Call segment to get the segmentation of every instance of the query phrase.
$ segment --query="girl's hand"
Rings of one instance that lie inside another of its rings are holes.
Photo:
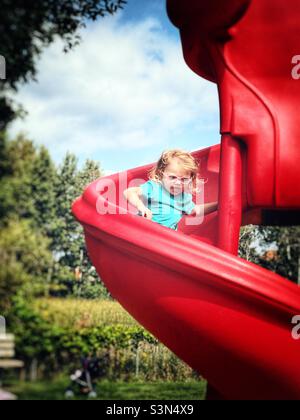
[[[143,194],[141,186],[136,188],[130,188],[124,191],[124,195],[125,199],[141,213],[143,217],[147,218],[148,220],[152,220],[153,216],[153,215],[149,208],[147,208],[141,199],[141,198]]]
[[[151,211],[151,210],[144,206],[140,208],[139,207],[139,211],[143,214],[141,215],[148,220],[152,220],[153,216],[152,212]]]
[[[191,214],[192,215],[199,217],[201,217],[217,211],[218,211],[218,206],[219,208],[218,202],[214,202],[212,203],[208,203],[204,205],[196,205]]]
[[[192,216],[201,217],[199,216],[204,216],[204,206],[202,205],[196,205],[192,211],[191,214]]]

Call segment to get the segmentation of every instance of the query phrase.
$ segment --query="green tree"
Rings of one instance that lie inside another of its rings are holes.
[[[69,279],[66,274],[64,283],[70,294],[74,292],[78,295],[84,294],[86,296],[94,298],[101,286],[97,286],[98,277],[96,271],[91,265],[86,249],[83,230],[79,223],[75,220],[71,210],[72,204],[76,198],[80,196],[87,185],[93,181],[101,177],[102,173],[99,164],[90,160],[87,160],[83,168],[80,172],[77,167],[78,162],[75,156],[71,154],[67,154],[62,165],[58,171],[56,193],[56,211],[53,249],[56,255],[59,266],[68,267],[69,271]]]
[[[56,168],[46,148],[42,147],[39,148],[34,145],[32,141],[28,140],[23,136],[18,136],[14,141],[3,141],[3,149],[1,162],[0,162],[3,175],[1,180],[0,203],[0,216],[2,220],[2,224],[13,216],[32,220],[32,225],[51,237],[52,227],[55,216],[55,200]]]
[[[240,257],[246,260],[254,263],[259,264],[259,255],[257,251],[257,247],[259,242],[259,235],[258,226],[250,225],[242,226],[240,234],[239,251]]]
[[[0,225],[4,230],[11,225],[11,219],[26,221],[31,228],[33,234],[46,238],[48,245],[48,249],[52,257],[48,262],[47,273],[44,273],[44,293],[54,294],[59,296],[73,293],[77,296],[92,298],[102,295],[107,296],[107,292],[98,281],[97,273],[91,264],[87,255],[82,227],[74,218],[71,211],[72,204],[88,184],[102,175],[101,169],[98,163],[88,160],[82,170],[78,170],[76,157],[68,153],[61,166],[56,168],[46,148],[36,146],[22,135],[10,142],[4,135],[2,140],[2,151],[0,155],[0,166],[3,175],[1,180],[0,199]],[[11,277],[9,273],[23,269],[16,257],[13,270],[13,264],[8,265],[7,279]],[[21,243],[22,241],[22,230],[18,229]],[[14,237],[16,245],[19,241],[15,232]]]
[[[270,248],[274,252],[264,253],[260,257],[260,262],[262,266],[273,271],[290,280],[297,283],[299,279],[300,267],[300,226],[285,227],[274,226],[270,227],[259,227],[259,231],[261,239],[261,243],[263,248],[268,251]]]
[[[39,293],[44,292],[45,284],[49,268],[52,266],[52,255],[49,249],[49,240],[42,235],[33,230],[29,221],[24,220],[12,219],[5,228],[0,230],[0,312],[5,315],[9,310],[11,306],[13,297],[21,288],[27,296]]]
[[[2,171],[3,175],[1,179],[0,200],[0,220],[2,225],[13,215],[22,218],[31,218],[34,213],[34,204],[32,196],[32,177],[34,165],[36,157],[36,149],[32,141],[27,140],[24,136],[20,135],[14,141],[4,142],[4,146],[2,150]]]
[[[53,226],[55,222],[56,204],[56,189],[57,175],[55,166],[46,147],[41,147],[37,155],[33,165],[31,179],[31,186],[32,192],[31,196],[34,204],[34,208],[33,217],[34,223],[40,231],[45,233],[49,238],[53,237]]]
[[[300,281],[300,226],[285,227],[273,226],[250,226],[242,227],[240,239],[240,248],[239,253],[240,257],[259,265],[280,275],[296,283]]]
[[[12,170],[11,163],[9,157],[9,155],[8,148],[9,144],[6,132],[0,131],[0,180],[1,180],[6,176],[8,176],[12,174]]]
[[[83,169],[78,173],[77,180],[77,187],[78,191],[77,192],[78,196],[82,194],[82,192],[89,184],[95,180],[99,179],[103,174],[103,172],[99,163],[89,159],[85,162]]]
[[[64,41],[66,52],[78,44],[80,40],[78,30],[86,25],[87,20],[94,21],[109,14],[113,14],[125,4],[126,0],[41,0],[37,1],[31,0],[1,0],[0,37],[1,41],[0,54],[5,57],[7,64],[7,80],[0,80],[0,131],[19,114],[12,102],[10,95],[13,91],[17,91],[20,84],[36,78],[36,63],[44,48],[50,45],[57,37]]]
[[[53,247],[60,255],[68,255],[69,251],[68,246],[72,241],[76,235],[77,225],[71,212],[71,206],[77,195],[77,160],[75,156],[69,153],[65,157],[63,163],[58,169],[55,190],[56,203],[55,222],[55,229]]]

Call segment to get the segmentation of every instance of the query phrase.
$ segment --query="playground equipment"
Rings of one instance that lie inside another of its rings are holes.
[[[207,180],[204,193],[206,202],[219,201],[219,211],[206,216],[202,225],[187,225],[187,217],[183,219],[178,233],[136,216],[127,210],[122,193],[134,179],[138,185],[147,180],[147,173],[153,165],[132,169],[126,175],[118,174],[101,179],[88,187],[83,196],[74,203],[73,212],[84,227],[89,255],[99,274],[114,297],[143,325],[183,360],[205,377],[221,399],[300,399],[300,342],[292,333],[292,318],[300,314],[300,289],[280,276],[237,257],[240,227],[249,224],[274,225],[300,225],[300,143],[300,116],[298,108],[300,93],[300,81],[292,76],[294,57],[300,45],[300,0],[190,0],[168,0],[167,5],[170,18],[180,29],[186,63],[199,75],[218,84],[220,96],[221,124],[221,144],[193,153],[201,163],[201,176]]]

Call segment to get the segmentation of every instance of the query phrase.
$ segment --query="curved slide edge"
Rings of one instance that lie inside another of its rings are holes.
[[[112,294],[132,316],[194,369],[201,373],[218,392],[227,399],[300,399],[300,370],[298,361],[300,348],[300,342],[292,338],[292,318],[300,313],[300,290],[296,286],[275,274],[179,232],[174,232],[132,215],[113,215],[99,216],[87,200],[81,197],[74,205],[73,212],[85,228],[86,239],[90,257],[100,276]]]

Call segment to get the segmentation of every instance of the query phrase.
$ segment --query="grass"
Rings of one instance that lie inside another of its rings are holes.
[[[43,299],[37,299],[34,304],[35,308],[43,318],[51,323],[59,325],[63,327],[84,328],[96,327],[100,325],[104,326],[109,325],[115,325],[134,326],[138,325],[134,319],[116,302],[110,301],[98,300],[61,299],[45,298]]]
[[[192,369],[179,359],[162,344],[152,344],[142,340],[139,346],[139,376],[135,375],[136,361],[136,350],[130,347],[126,348],[110,347],[106,349],[109,355],[109,367],[107,371],[106,382],[101,382],[99,395],[104,395],[103,399],[132,399],[135,394],[138,399],[156,399],[155,395],[160,399],[174,399],[178,392],[184,394],[177,397],[181,399],[188,399],[189,391],[194,399],[199,399],[203,393],[204,384],[200,385]],[[83,329],[92,331],[96,328],[117,325],[126,332],[127,328],[138,326],[137,322],[116,302],[101,300],[97,300],[44,298],[36,300],[33,304],[34,308],[47,324],[59,326],[74,333]],[[22,399],[61,399],[63,392],[67,385],[57,380],[45,382],[14,384],[15,392]],[[38,360],[40,377],[46,369],[43,360]],[[61,375],[66,374],[68,366],[61,366],[58,361],[59,368],[55,372],[65,372]],[[101,342],[98,347],[100,352],[99,357],[103,355]],[[139,381],[137,385],[130,381]],[[126,382],[110,382],[117,380]],[[96,337],[96,346],[99,344]],[[69,350],[66,346],[66,355]]]
[[[103,381],[98,384],[97,388],[98,396],[97,400],[190,400],[193,401],[205,399],[206,385],[204,381],[174,382],[175,383],[163,382],[151,383],[131,382],[133,383]],[[64,396],[65,390],[68,385],[68,381],[65,377],[51,382],[35,382],[31,383],[19,382],[14,383],[5,388],[18,396],[19,400],[64,400]],[[87,399],[84,397],[79,397],[75,399]]]

